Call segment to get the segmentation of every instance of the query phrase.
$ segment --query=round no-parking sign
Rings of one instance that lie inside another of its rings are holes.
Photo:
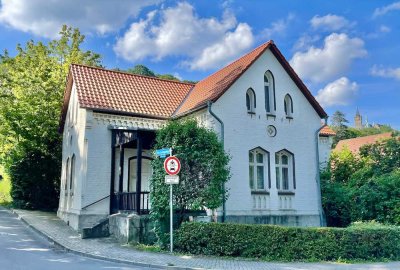
[[[181,166],[180,162],[178,158],[174,156],[169,156],[171,157],[166,158],[164,162],[164,168],[167,174],[172,175],[177,175],[179,172],[181,168]]]

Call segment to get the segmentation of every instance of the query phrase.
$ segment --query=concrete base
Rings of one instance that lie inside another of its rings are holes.
[[[239,215],[235,216],[231,215],[226,215],[226,222],[232,223],[253,224],[270,224],[288,226],[314,227],[318,227],[322,225],[320,225],[320,219],[318,215],[285,215],[287,216],[279,215],[257,216],[243,215]]]
[[[108,217],[108,215],[92,214],[79,214],[58,210],[57,212],[57,216],[64,221],[75,230],[80,231],[84,228],[94,227],[97,223],[104,219]]]
[[[135,243],[150,244],[154,244],[156,240],[156,236],[153,230],[154,226],[150,219],[149,215],[143,215],[139,216],[135,214],[118,213],[110,216],[109,219],[109,225],[110,235],[117,239],[123,243]]]

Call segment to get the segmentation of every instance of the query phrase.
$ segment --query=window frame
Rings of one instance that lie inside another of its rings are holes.
[[[248,151],[248,181],[250,189],[252,193],[263,192],[267,192],[271,188],[270,165],[270,153],[264,149],[260,147],[256,147]],[[258,167],[263,166],[263,188],[259,188],[258,183]],[[263,154],[263,163],[257,162],[257,154]],[[250,160],[250,154],[254,155],[253,156],[253,161]],[[253,179],[251,182],[251,169],[253,173]],[[253,185],[251,184],[253,181]]]
[[[256,105],[256,96],[255,92],[252,88],[248,88],[246,92],[246,105],[247,111],[249,114],[253,114],[255,113]]]
[[[293,118],[293,101],[290,95],[288,94],[286,94],[284,98],[284,111],[287,118]]]
[[[275,115],[276,113],[276,106],[275,85],[275,80],[273,75],[271,71],[267,70],[264,74],[264,83],[265,109],[267,114]]]
[[[294,154],[286,149],[283,149],[275,153],[275,177],[276,183],[275,181],[276,188],[279,194],[279,192],[286,192],[293,193],[296,189],[295,166],[295,158]],[[288,188],[286,189],[283,188],[284,184],[283,178],[284,172],[283,174],[284,169],[287,169],[288,183]],[[283,164],[282,159],[283,154],[284,155],[288,156],[288,160],[287,164]]]
[[[76,168],[76,157],[74,153],[71,158],[70,170],[70,174],[69,189],[71,193],[72,193],[74,186],[75,178]]]

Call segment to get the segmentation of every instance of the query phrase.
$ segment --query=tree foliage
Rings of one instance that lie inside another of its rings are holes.
[[[128,74],[129,73],[141,75],[153,77],[156,77],[155,73],[147,67],[143,65],[135,65],[134,67],[127,70]]]
[[[50,41],[47,45],[41,42],[28,41],[25,46],[17,45],[17,55],[12,57],[5,51],[0,57],[0,159],[11,172],[11,180],[13,184],[13,194],[26,194],[18,191],[22,188],[29,188],[16,179],[21,173],[19,164],[28,164],[33,167],[24,168],[33,175],[30,183],[36,183],[39,187],[44,178],[38,176],[34,171],[50,171],[57,167],[58,173],[47,174],[46,177],[60,177],[61,139],[58,130],[60,113],[68,70],[71,63],[76,63],[99,66],[100,56],[90,51],[83,51],[80,47],[84,40],[78,29],[74,29],[64,26],[61,31],[59,39]],[[49,184],[49,188],[56,191],[55,183],[59,180],[53,178],[44,180]],[[38,161],[44,157],[52,162],[33,162],[32,157],[38,158]],[[53,192],[49,194],[54,197],[52,205],[56,205],[57,199]],[[20,199],[29,201],[32,197],[17,197]],[[32,202],[31,205],[40,205]]]
[[[400,225],[400,169],[400,142],[399,138],[393,138],[362,147],[359,156],[354,156],[347,148],[338,153],[333,152],[331,156],[330,165],[326,171],[321,174],[321,182],[323,206],[327,220],[328,226],[335,226],[344,227],[355,221],[368,221],[375,220],[383,223]]]
[[[187,120],[185,121],[175,121],[169,122],[167,126],[158,131],[156,140],[155,149],[166,148],[173,147],[173,152],[181,161],[180,183],[174,186],[174,198],[173,196],[174,208],[178,217],[176,224],[177,228],[184,219],[186,211],[193,210],[215,209],[222,205],[224,196],[226,199],[227,191],[222,189],[223,184],[227,182],[230,176],[228,165],[229,157],[225,153],[222,145],[214,132],[198,126],[195,120]],[[157,158],[152,162],[153,176],[151,180],[151,215],[156,224],[156,232],[161,244],[165,243],[166,232],[168,232],[169,208],[169,186],[164,183],[164,177],[166,174],[163,168],[164,159]]]

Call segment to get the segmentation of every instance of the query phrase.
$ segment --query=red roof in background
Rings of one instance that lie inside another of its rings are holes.
[[[319,134],[323,136],[334,136],[336,135],[336,131],[335,133],[328,125],[325,125],[321,130]]]
[[[367,136],[349,139],[339,141],[334,150],[336,151],[340,151],[344,149],[344,148],[348,148],[353,154],[358,154],[359,151],[362,146],[369,144],[373,144],[380,140],[388,139],[391,138],[392,134],[391,132],[387,132],[389,133],[385,133]]]
[[[64,100],[61,122],[61,130],[65,120],[73,81],[76,86],[80,107],[123,114],[136,115],[145,117],[162,118],[166,119],[173,116],[180,116],[201,108],[205,107],[208,101],[215,101],[228,90],[231,85],[236,81],[265,50],[269,48],[314,108],[320,117],[327,117],[326,113],[312,95],[277,48],[272,40],[256,48],[252,51],[206,78],[195,85],[186,83],[108,70],[75,64],[71,65]]]

